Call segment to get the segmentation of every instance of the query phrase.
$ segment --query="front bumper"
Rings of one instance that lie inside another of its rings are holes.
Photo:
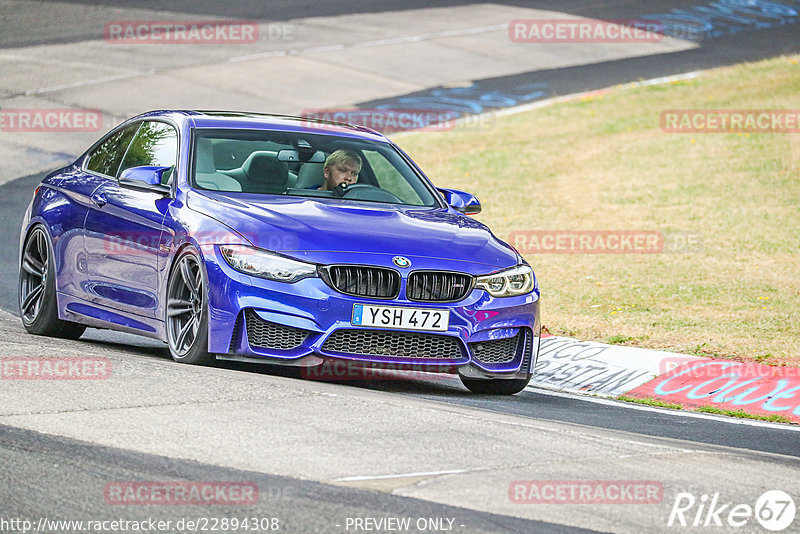
[[[473,289],[463,300],[454,303],[418,302],[405,300],[405,272],[401,281],[400,297],[390,300],[348,296],[331,288],[321,278],[308,278],[289,284],[248,276],[235,271],[224,261],[216,247],[203,248],[209,281],[209,350],[220,358],[299,366],[314,366],[326,360],[337,360],[374,367],[412,368],[418,371],[456,373],[475,378],[512,378],[527,377],[535,366],[539,346],[540,324],[538,291],[516,297],[493,298],[482,290]],[[355,303],[450,310],[449,329],[445,332],[424,332],[355,326],[350,323]]]

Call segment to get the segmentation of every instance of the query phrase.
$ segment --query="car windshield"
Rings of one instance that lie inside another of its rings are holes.
[[[195,134],[192,185],[199,189],[249,194],[342,198],[352,200],[419,206],[438,206],[434,192],[391,144],[331,135],[281,131],[200,129]],[[342,186],[343,176],[347,176],[346,185]]]

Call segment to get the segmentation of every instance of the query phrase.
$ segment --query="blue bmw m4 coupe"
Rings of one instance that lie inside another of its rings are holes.
[[[24,218],[20,239],[19,301],[22,324],[32,334],[78,339],[86,327],[114,329],[163,340],[177,362],[206,363],[219,359],[315,368],[331,361],[370,367],[410,366],[421,371],[457,373],[469,391],[513,395],[529,383],[540,347],[539,285],[531,267],[511,246],[496,238],[486,226],[468,216],[480,212],[480,202],[470,193],[435,187],[404,152],[384,136],[363,127],[267,114],[206,111],[154,111],[131,118],[104,136],[73,163],[46,176],[36,190]]]

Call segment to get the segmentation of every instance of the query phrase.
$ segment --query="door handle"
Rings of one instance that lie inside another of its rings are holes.
[[[103,193],[96,193],[91,195],[91,199],[98,207],[102,207],[107,203],[107,199],[105,194]]]

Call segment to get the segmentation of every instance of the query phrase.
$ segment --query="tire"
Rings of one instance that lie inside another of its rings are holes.
[[[25,328],[30,334],[69,339],[77,339],[84,333],[86,326],[62,320],[58,316],[55,280],[54,251],[49,235],[44,226],[37,225],[32,228],[23,245],[19,269],[18,296],[20,315]]]
[[[532,375],[528,375],[527,378],[515,379],[476,379],[460,376],[463,385],[472,392],[478,394],[501,395],[513,395],[523,390],[530,382]]]
[[[216,359],[208,351],[208,327],[207,280],[200,255],[191,248],[185,248],[179,253],[171,271],[166,291],[165,324],[167,339],[171,356],[176,362],[191,364],[211,364]]]

